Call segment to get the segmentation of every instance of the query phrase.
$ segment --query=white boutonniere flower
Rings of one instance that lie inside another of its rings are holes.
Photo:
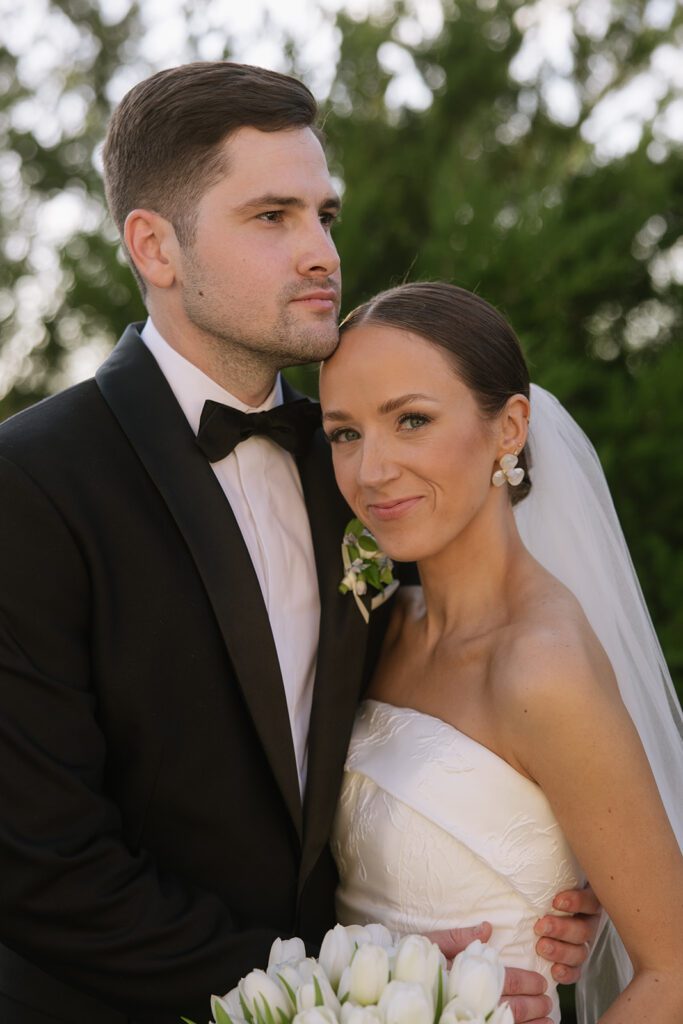
[[[370,613],[387,600],[399,588],[399,581],[393,578],[393,561],[380,550],[376,540],[359,519],[352,519],[346,527],[342,544],[342,557],[345,574],[339,586],[341,594],[351,592],[366,623],[369,622]],[[361,600],[368,592],[369,586],[378,592],[366,602]]]

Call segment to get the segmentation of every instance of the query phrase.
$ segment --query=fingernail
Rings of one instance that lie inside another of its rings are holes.
[[[570,906],[570,902],[567,898],[563,898],[556,901],[556,908],[562,910],[568,910]]]
[[[541,953],[544,955],[551,955],[553,948],[553,944],[548,941],[541,941],[540,946]]]
[[[564,979],[567,975],[567,969],[563,966],[558,966],[555,971],[558,980]]]
[[[550,935],[552,930],[552,925],[548,922],[543,922],[540,927],[539,934],[544,935]]]

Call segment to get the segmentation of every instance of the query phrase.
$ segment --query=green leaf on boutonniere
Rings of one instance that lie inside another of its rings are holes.
[[[393,563],[380,549],[376,540],[359,519],[354,518],[347,524],[342,543],[342,558],[345,575],[339,585],[339,590],[343,595],[351,591],[366,624],[369,620],[370,611],[374,610],[396,590],[399,584],[393,577]],[[378,592],[374,597],[365,597],[369,587]]]
[[[318,978],[314,974],[313,980],[315,995],[315,1006],[317,1007],[324,1006],[324,999],[323,995]]]
[[[379,550],[379,546],[376,541],[375,538],[366,531],[365,530],[359,539],[359,545],[362,551],[367,552],[374,553]]]
[[[373,563],[368,566],[365,572],[365,577],[368,583],[369,583],[378,590],[382,589],[381,573],[377,564]]]

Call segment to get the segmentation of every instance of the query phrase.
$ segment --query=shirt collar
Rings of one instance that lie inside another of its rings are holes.
[[[246,404],[230,393],[169,345],[159,332],[150,317],[141,331],[141,338],[156,360],[175,396],[195,435],[198,431],[202,411],[205,401],[212,400],[246,412],[256,412],[270,409],[283,403],[281,376],[278,374],[273,388],[263,403],[255,407]]]

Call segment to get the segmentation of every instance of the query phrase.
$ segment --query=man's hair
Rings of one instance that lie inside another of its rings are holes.
[[[225,61],[192,63],[158,72],[128,91],[111,118],[103,151],[105,188],[109,209],[122,238],[126,216],[136,207],[155,211],[172,223],[181,246],[192,244],[196,227],[197,204],[206,191],[230,169],[222,143],[242,126],[268,131],[310,127],[316,132],[317,103],[307,87],[292,77],[258,67]],[[145,287],[133,265],[138,282]]]

